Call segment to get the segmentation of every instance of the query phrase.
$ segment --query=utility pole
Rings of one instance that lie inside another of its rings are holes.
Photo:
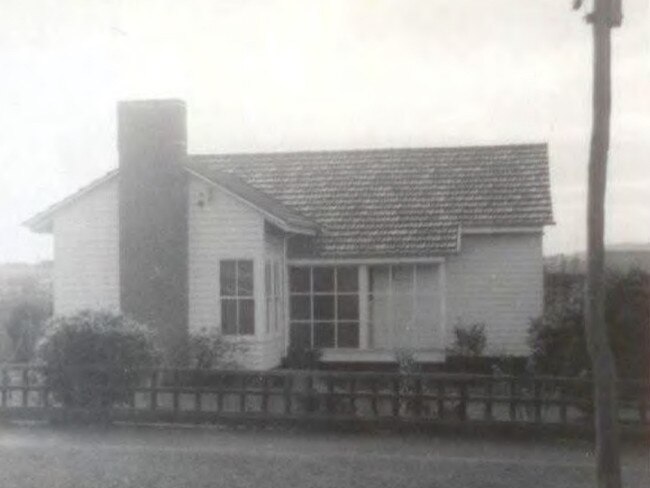
[[[592,361],[594,390],[597,478],[598,488],[621,488],[621,476],[616,369],[608,337],[604,311],[605,307],[604,258],[604,236],[606,179],[610,132],[611,96],[611,29],[622,24],[622,0],[594,0],[594,11],[585,17],[592,27],[594,46],[593,83],[593,115],[588,174],[587,237],[587,277],[585,302],[585,325],[589,351]],[[581,8],[582,0],[574,0],[574,9]]]

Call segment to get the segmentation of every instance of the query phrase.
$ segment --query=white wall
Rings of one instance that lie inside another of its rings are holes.
[[[251,369],[266,369],[276,366],[280,360],[279,353],[282,342],[279,335],[267,336],[265,320],[266,314],[264,288],[264,267],[266,247],[263,216],[251,207],[217,188],[197,178],[191,178],[189,196],[189,297],[190,301],[189,322],[190,331],[197,331],[203,328],[221,330],[219,263],[221,259],[254,259],[255,321],[255,336],[240,338],[246,349],[243,365]],[[199,200],[204,202],[203,207],[198,204]]]
[[[100,309],[119,310],[119,234],[118,211],[118,180],[115,178],[87,192],[84,197],[59,211],[54,216],[54,270],[54,313],[59,314],[66,314],[85,309]]]
[[[265,251],[265,261],[278,262],[283,270],[283,280],[284,300],[282,314],[282,319],[275,330],[270,330],[269,334],[265,334],[265,346],[261,350],[258,358],[260,369],[267,369],[279,365],[284,354],[285,350],[285,341],[288,329],[287,302],[288,298],[286,293],[287,287],[288,271],[285,256],[285,235],[279,230],[273,231],[267,226],[264,237]],[[266,324],[264,324],[264,332],[266,332]]]
[[[463,324],[485,323],[488,346],[487,354],[501,354],[524,355],[530,353],[527,341],[530,319],[540,315],[543,307],[543,279],[542,232],[538,234],[484,235],[462,235],[460,255],[448,258],[446,269],[447,293],[447,344],[454,342],[453,330],[459,318]]]

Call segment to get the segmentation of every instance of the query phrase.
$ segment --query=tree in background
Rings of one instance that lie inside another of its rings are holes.
[[[637,269],[632,269],[625,273],[611,271],[606,275],[604,316],[606,321],[608,341],[611,345],[616,368],[622,378],[650,378],[650,275]],[[585,332],[585,318],[584,285],[577,281],[562,297],[556,296],[546,304],[544,315],[533,322],[530,337],[534,365],[537,372],[544,374],[563,376],[582,376],[592,373],[592,363],[589,356]]]
[[[52,311],[51,303],[47,300],[36,298],[30,299],[25,299],[11,306],[8,312],[8,317],[5,321],[4,326],[9,340],[7,360],[15,362],[30,362],[34,357],[36,344],[43,331],[44,324],[51,315]]]

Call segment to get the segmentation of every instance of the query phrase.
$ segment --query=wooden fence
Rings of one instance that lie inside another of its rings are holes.
[[[182,369],[139,370],[140,384],[128,390],[128,401],[104,411],[113,420],[136,422],[217,422],[227,419],[243,420],[256,419],[267,421],[285,420],[375,422],[382,424],[453,425],[504,425],[590,428],[591,383],[588,379],[543,377],[486,376],[457,374],[417,374],[278,370],[261,372],[243,371],[201,371]],[[0,416],[12,419],[52,419],[78,414],[62,406],[47,387],[43,368],[30,365],[0,365]],[[622,426],[646,432],[649,428],[650,385],[641,381],[620,381],[620,418]]]

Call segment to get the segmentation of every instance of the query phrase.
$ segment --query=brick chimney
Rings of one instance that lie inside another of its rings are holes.
[[[184,102],[177,100],[122,101],[118,105],[120,290],[121,309],[124,314],[155,328],[168,359],[178,360],[178,346],[187,340],[188,324],[188,186],[187,175],[182,166],[186,157],[186,110]]]

